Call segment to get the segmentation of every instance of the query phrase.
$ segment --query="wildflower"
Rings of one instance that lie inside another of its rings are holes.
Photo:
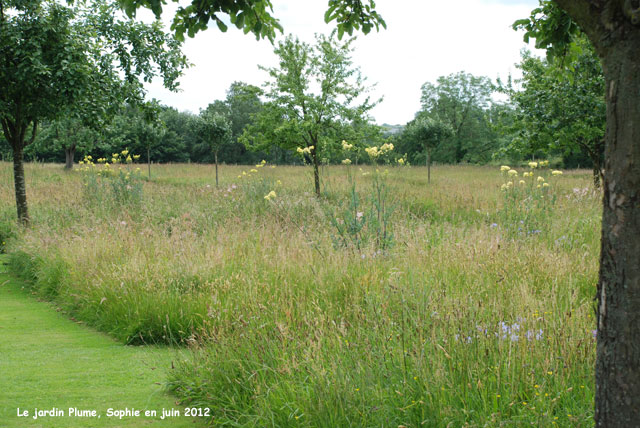
[[[133,158],[134,160],[138,160],[140,157],[140,155],[133,155]]]
[[[250,172],[253,173],[257,173],[258,172],[257,169],[251,169]]]
[[[400,165],[404,165],[405,163],[405,162],[404,158],[399,158],[397,161],[398,164]]]
[[[541,187],[541,185],[537,185],[536,188],[540,189]]]
[[[563,174],[563,172],[559,170],[555,170],[551,172],[553,176],[558,176]]]
[[[281,180],[277,180],[276,183],[277,185],[281,185],[282,184]]]
[[[350,165],[351,164],[351,160],[349,159],[344,159],[343,161],[342,159],[342,164],[346,165]]]
[[[276,195],[275,191],[271,190],[268,194],[264,196],[264,199],[268,201],[274,198],[276,198],[277,195]]]
[[[242,175],[238,175],[238,178],[242,178]]]
[[[501,190],[504,191],[508,189],[507,185],[506,184],[502,184],[501,186]]]
[[[256,168],[260,168],[264,166],[264,164],[263,164],[259,163],[261,164],[256,164],[255,166]]]
[[[542,161],[539,163],[540,167],[547,166],[549,165],[549,161],[547,160],[543,161]]]
[[[516,170],[511,169],[511,170],[508,171],[508,175],[512,177],[517,177],[518,173]]]
[[[112,157],[111,162],[112,160],[112,164],[114,164],[118,162],[118,159],[116,157]]]
[[[533,175],[533,173],[531,172],[524,172],[523,175],[523,177],[532,177]]]
[[[359,219],[361,219],[362,218],[364,213],[362,212],[357,212],[356,214],[356,218]]]
[[[247,174],[246,171],[243,171],[242,174],[244,176],[248,175]]]
[[[129,152],[126,148],[125,150],[124,150],[120,153],[124,156],[127,156]]]
[[[133,160],[131,156],[132,155],[128,155],[126,159],[127,164],[128,163],[131,163]]]
[[[534,169],[538,167],[538,164],[539,163],[531,161],[533,162],[529,162],[528,165],[530,168]]]
[[[525,185],[525,181],[524,180],[520,180],[519,183],[521,185]]]
[[[511,181],[510,180],[507,184],[507,188],[511,188],[513,186],[513,182]]]
[[[346,140],[343,140],[342,142],[342,146],[343,150],[350,150],[353,146],[352,144],[348,144]]]
[[[267,163],[266,160],[263,159],[260,163],[263,165]]]
[[[365,148],[365,152],[372,158],[374,158],[378,157],[381,153],[378,149],[378,147],[376,146],[371,147]]]
[[[84,161],[79,161],[79,165],[84,165]]]
[[[394,145],[391,143],[386,143],[381,146],[380,147],[380,152],[383,153],[385,152],[394,150]]]
[[[510,166],[504,165],[502,167],[501,165],[500,171],[502,172],[511,170]]]
[[[545,187],[549,187],[549,184],[545,182],[545,183],[542,184],[543,189]]]
[[[542,176],[538,176],[537,179],[538,182],[541,183],[545,181],[543,177]]]
[[[298,146],[297,151],[299,154],[303,154],[304,152],[305,151],[301,148],[299,147]]]

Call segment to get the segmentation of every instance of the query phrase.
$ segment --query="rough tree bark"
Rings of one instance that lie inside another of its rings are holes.
[[[76,147],[74,143],[73,145],[69,147],[65,147],[65,169],[69,169],[69,170],[73,168],[75,155]]]
[[[606,84],[607,124],[605,139],[605,163],[602,232],[599,280],[597,290],[597,346],[595,419],[597,427],[640,427],[640,312],[640,0],[556,0],[557,4],[569,14],[589,37],[602,61]]]
[[[24,170],[24,148],[35,140],[37,129],[37,122],[32,122],[31,138],[27,141],[26,136],[27,129],[30,121],[22,120],[19,116],[15,121],[2,120],[2,127],[5,138],[9,143],[12,149],[14,169],[14,183],[18,222],[26,226],[30,223],[26,194],[26,186]]]

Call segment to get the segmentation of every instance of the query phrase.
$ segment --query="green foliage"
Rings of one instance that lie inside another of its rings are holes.
[[[196,132],[200,143],[207,147],[208,150],[216,154],[216,160],[219,149],[230,142],[232,135],[231,126],[228,120],[223,116],[208,110],[202,110],[196,124]]]
[[[515,109],[513,120],[505,128],[505,132],[513,137],[506,149],[508,153],[520,153],[525,156],[538,152],[546,156],[562,155],[568,168],[591,163],[596,177],[601,174],[604,145],[604,135],[606,115],[604,93],[604,78],[600,62],[589,43],[584,36],[576,39],[571,48],[573,55],[562,60],[552,57],[546,60],[535,57],[527,52],[523,52],[522,61],[518,66],[522,71],[523,77],[515,82],[517,87],[510,82],[502,88],[510,97]]]
[[[183,41],[185,32],[191,38],[199,31],[207,29],[210,21],[214,22],[220,31],[226,32],[228,28],[223,19],[223,15],[228,15],[230,22],[246,34],[252,32],[258,40],[266,38],[273,42],[276,36],[276,30],[283,31],[278,19],[271,15],[273,8],[270,0],[207,0],[203,2],[193,2],[189,5],[179,7],[175,14],[171,28],[175,31],[178,38]],[[324,16],[325,22],[336,21],[340,39],[346,31],[350,36],[354,30],[362,30],[364,34],[368,34],[374,26],[378,31],[380,26],[386,29],[386,24],[382,18],[375,10],[375,4],[373,0],[366,2],[359,0],[330,0],[328,9]],[[157,0],[120,0],[120,4],[129,16],[135,16],[136,10],[140,7],[147,7],[160,19],[164,2]]]

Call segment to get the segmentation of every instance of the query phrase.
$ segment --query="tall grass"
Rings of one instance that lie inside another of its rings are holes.
[[[167,385],[186,403],[211,407],[215,424],[235,426],[497,426],[501,425],[578,426],[591,425],[593,394],[594,328],[592,299],[597,275],[600,195],[589,188],[589,171],[566,172],[554,186],[556,200],[540,235],[510,235],[498,226],[504,199],[500,189],[503,180],[493,167],[436,167],[429,186],[424,168],[391,168],[386,182],[397,203],[392,217],[395,246],[381,254],[373,244],[358,253],[333,245],[331,225],[326,215],[327,204],[338,208],[349,195],[346,167],[331,167],[327,198],[317,201],[304,167],[262,168],[252,179],[236,178],[249,168],[223,166],[220,189],[215,189],[213,167],[198,165],[156,166],[155,181],[145,183],[142,205],[134,211],[93,205],[78,198],[82,184],[79,176],[49,165],[29,166],[27,183],[34,225],[7,242],[14,270],[31,279],[35,290],[54,300],[71,314],[131,344],[164,343],[189,346],[195,355],[175,368]],[[11,206],[12,194],[6,182],[0,189],[0,198]],[[278,181],[277,206],[263,197]],[[357,174],[360,185],[370,185],[371,175]]]

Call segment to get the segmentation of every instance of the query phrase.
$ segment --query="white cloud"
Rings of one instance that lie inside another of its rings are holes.
[[[477,75],[485,75],[493,79],[499,76],[506,78],[510,72],[515,73],[514,63],[519,62],[520,51],[525,45],[522,40],[522,34],[511,30],[511,24],[517,19],[525,17],[538,5],[537,0],[510,1],[490,0],[428,1],[409,1],[377,0],[376,7],[387,23],[388,29],[359,36],[355,44],[354,61],[371,84],[377,82],[374,96],[384,96],[384,101],[371,112],[378,123],[402,124],[412,119],[415,112],[419,109],[420,88],[423,83],[462,70]],[[272,66],[277,64],[272,45],[267,41],[258,41],[250,34],[246,35],[232,27],[222,34],[215,26],[206,31],[198,33],[194,39],[187,39],[183,50],[193,65],[180,80],[182,92],[176,94],[163,89],[159,81],[149,85],[149,96],[182,110],[197,111],[216,99],[223,99],[230,84],[237,80],[261,86],[266,78],[266,73],[258,69],[258,65]],[[323,17],[326,6],[325,1],[274,0],[274,15],[280,19],[286,33],[292,33],[308,42],[314,41],[314,33],[330,33],[333,27],[324,23]],[[163,18],[168,22],[172,11],[167,10]]]

